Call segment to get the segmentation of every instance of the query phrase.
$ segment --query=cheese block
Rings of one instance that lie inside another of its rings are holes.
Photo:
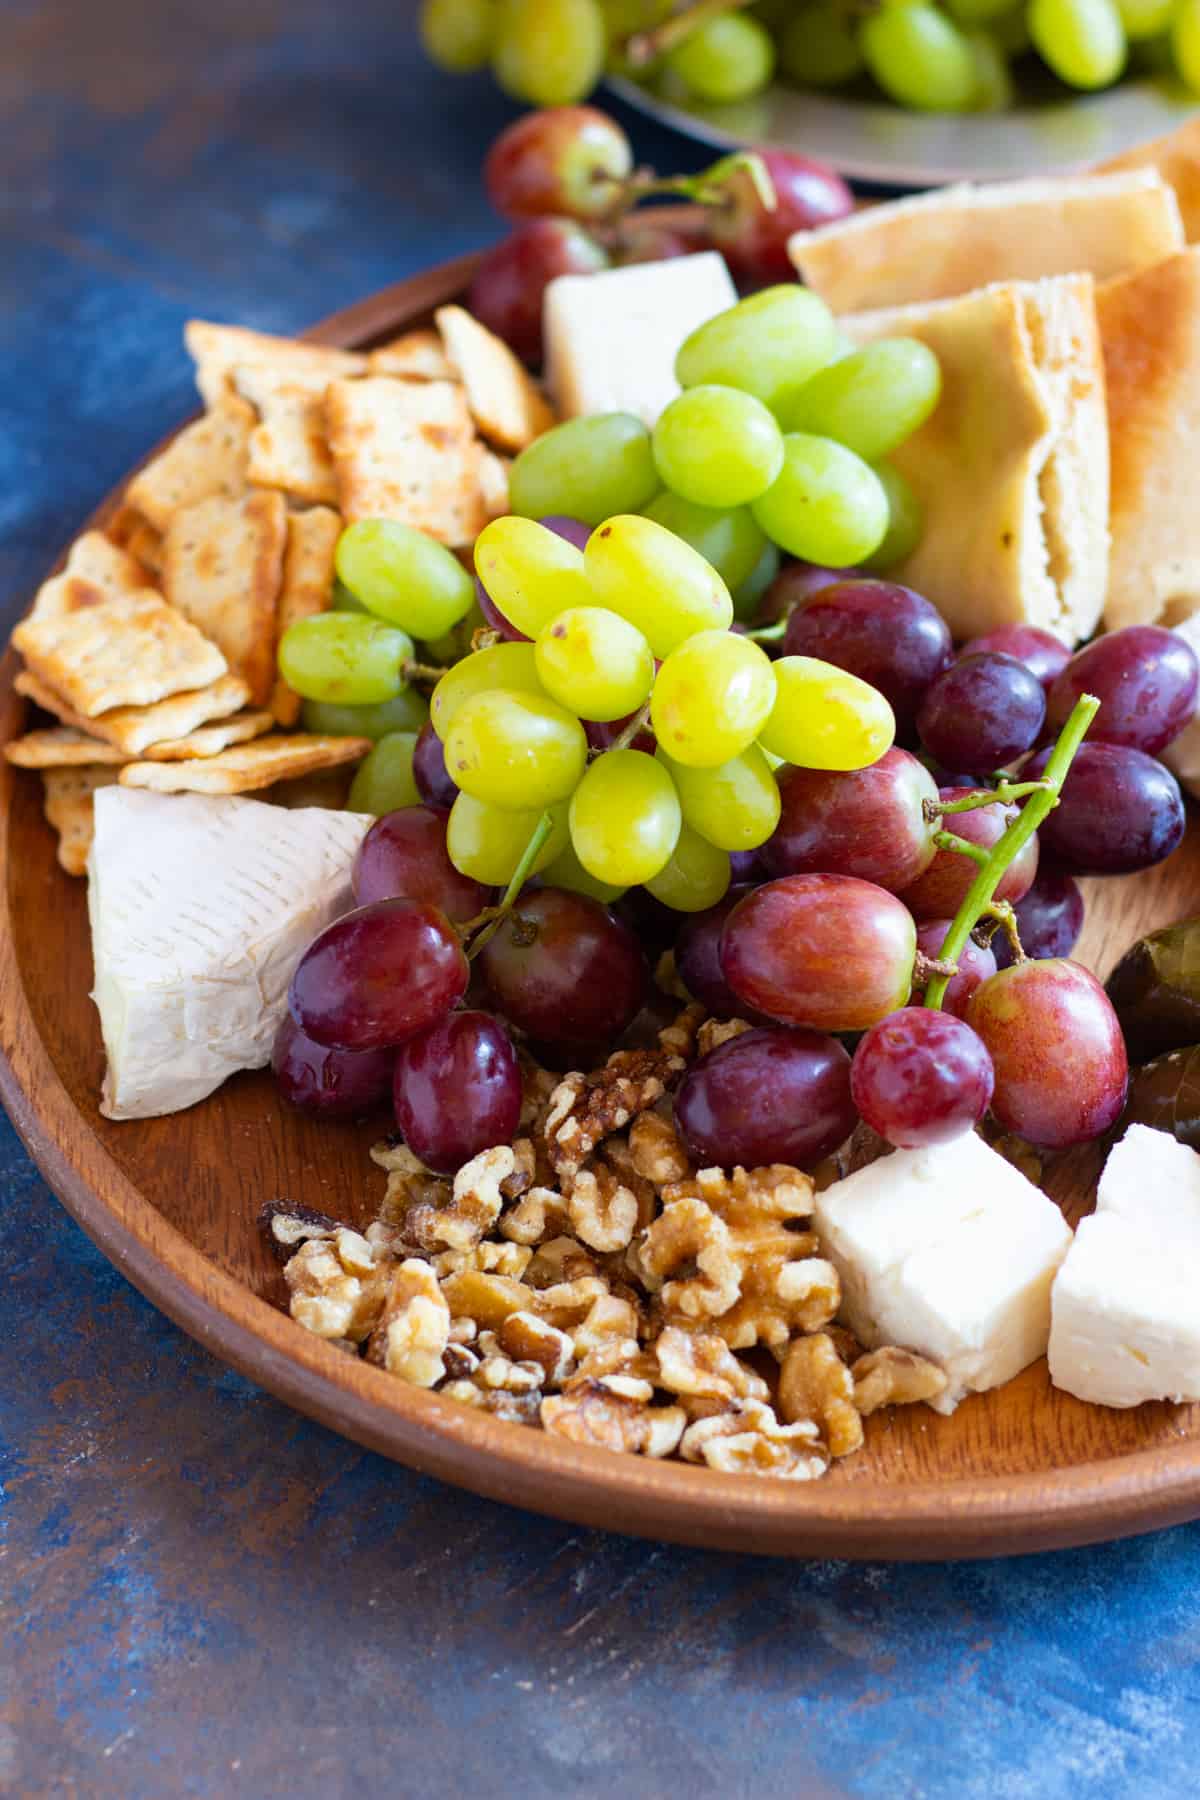
[[[93,999],[99,1012],[107,1062],[100,1110],[113,1120],[152,1117],[178,1111],[207,1097],[234,1071],[267,1065],[295,964],[312,937],[352,902],[349,879],[353,857],[371,820],[363,815],[315,809],[290,810],[243,798],[161,794],[117,787],[98,789],[88,891],[94,965]]]
[[[1053,1286],[1049,1362],[1052,1382],[1084,1401],[1126,1408],[1153,1399],[1200,1401],[1200,1313],[1196,1298],[1200,1274],[1200,1156],[1168,1134],[1135,1123],[1110,1153],[1099,1184],[1095,1212],[1081,1222]]]
[[[677,351],[694,329],[737,302],[738,296],[723,257],[715,251],[668,260],[634,265],[581,276],[560,276],[548,284],[543,301],[543,332],[548,386],[561,417],[619,411],[635,414],[650,427],[680,390],[673,373]]]
[[[947,1389],[928,1404],[949,1413],[966,1394],[999,1386],[1044,1353],[1049,1335],[1051,1281],[1070,1244],[1071,1233],[1056,1205],[978,1136],[970,1132],[944,1145],[917,1151],[897,1150],[817,1194],[813,1219],[825,1254],[836,1266],[843,1286],[842,1318],[867,1349],[890,1343],[917,1351],[939,1365],[947,1376]]]

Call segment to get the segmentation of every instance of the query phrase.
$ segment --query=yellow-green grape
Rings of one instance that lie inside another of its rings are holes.
[[[966,27],[990,23],[1010,10],[1013,0],[943,0],[947,10],[958,23]]]
[[[1023,55],[1031,46],[1025,0],[1013,7],[1010,0],[1010,7],[991,22],[991,34],[1003,53],[1011,58]]]
[[[778,285],[753,295],[699,326],[685,341],[676,356],[675,376],[685,390],[707,383],[742,388],[775,410],[833,357],[837,333],[830,310],[816,295],[798,285]]]
[[[405,632],[368,616],[333,611],[298,620],[286,630],[278,646],[278,665],[285,682],[304,699],[354,705],[373,704],[393,698],[405,684],[403,666],[413,658],[413,643]]]
[[[495,0],[423,0],[419,20],[420,37],[427,54],[440,67],[452,73],[469,73],[484,66],[492,53]]]
[[[759,603],[779,572],[781,560],[778,547],[764,537],[763,548],[757,561],[749,576],[735,588],[732,595],[735,617],[739,621],[748,622],[755,616]]]
[[[644,883],[649,892],[663,904],[677,911],[689,913],[702,911],[720,902],[730,885],[731,869],[728,853],[717,848],[685,823],[682,827],[672,855],[662,870]]]
[[[976,69],[977,83],[970,110],[974,112],[1005,112],[1013,103],[1015,92],[1007,57],[991,32],[983,29],[967,31],[966,37]]]
[[[652,520],[632,515],[620,515],[605,522],[592,533],[584,551],[584,568],[595,602],[625,618],[645,635],[655,656],[664,658],[692,633],[711,628],[724,629],[733,621],[730,593],[718,573],[688,544]]]
[[[760,529],[748,507],[742,506],[725,509],[698,506],[665,489],[642,510],[643,514],[689,544],[715,569],[732,592],[741,588],[754,577],[764,556],[770,553],[778,565],[778,554]]]
[[[1176,0],[1117,0],[1118,12],[1127,38],[1133,42],[1140,42],[1155,38],[1168,30],[1176,8]]]
[[[653,430],[653,450],[658,474],[670,490],[695,504],[714,508],[745,505],[767,490],[778,475],[783,459],[783,437],[772,411],[752,395],[724,385],[702,384],[686,390],[665,408]]]
[[[587,763],[587,740],[578,719],[547,696],[498,688],[474,695],[455,711],[445,742],[446,769],[460,789],[489,804],[523,809],[540,808],[568,797],[580,780]]]
[[[896,469],[886,462],[875,466],[875,472],[884,488],[888,505],[888,525],[883,539],[872,555],[865,559],[862,566],[874,572],[887,571],[905,560],[916,548],[922,537],[924,521],[921,504],[907,479]]]
[[[503,887],[511,879],[541,818],[543,809],[511,810],[490,806],[461,791],[454,801],[447,824],[446,839],[448,856],[459,872],[489,886]],[[552,830],[531,868],[531,874],[539,873],[561,855],[569,840],[566,803],[551,806]]]
[[[595,0],[499,0],[494,39],[493,70],[500,85],[511,95],[536,107],[556,107],[584,99],[600,79],[605,58],[606,36],[603,19]]]
[[[305,699],[301,711],[301,725],[306,732],[329,736],[364,736],[377,741],[390,734],[398,732],[418,733],[429,717],[429,706],[418,689],[407,685],[390,699],[371,705],[353,706]]]
[[[656,754],[669,770],[679,796],[684,823],[724,851],[749,851],[767,841],[778,823],[781,809],[780,793],[767,755],[754,743],[738,756],[714,768],[695,768],[674,762],[660,748]]]
[[[649,429],[633,414],[620,412],[593,414],[564,422],[544,433],[518,455],[509,472],[510,512],[531,519],[563,514],[593,527],[614,514],[641,511],[658,489]]]
[[[720,14],[695,29],[664,58],[668,66],[697,98],[722,105],[745,99],[765,87],[774,71],[775,53],[771,36],[763,25],[741,13]]]
[[[538,694],[544,693],[537,673],[535,651],[533,643],[504,642],[472,653],[450,669],[440,678],[431,697],[429,715],[438,737],[445,743],[450,725],[459,707],[477,694],[500,688]]]
[[[350,789],[348,802],[349,810],[379,815],[407,806],[421,804],[422,798],[414,779],[412,765],[417,734],[409,732],[396,732],[381,738],[359,766]]]
[[[333,610],[345,612],[367,613],[369,609],[339,580],[335,579],[333,593],[332,606]]]
[[[647,882],[664,868],[678,841],[682,820],[679,798],[667,769],[645,752],[624,749],[604,753],[591,764],[569,802],[570,840],[580,863],[596,880],[625,887]]]
[[[538,636],[535,647],[537,673],[547,694],[582,718],[604,722],[624,717],[644,704],[654,682],[654,657],[643,634],[616,613],[600,607],[577,607],[560,613]]]
[[[888,522],[888,503],[882,484],[870,466],[850,450],[828,438],[792,433],[785,435],[785,459],[782,473],[767,494],[753,504],[754,517],[765,532],[783,549],[807,561],[838,569],[858,564],[875,551],[883,540]]]
[[[833,439],[871,463],[889,454],[917,430],[934,411],[941,393],[941,375],[937,357],[921,340],[899,337],[880,340],[859,348],[818,372],[790,401],[783,415],[787,430]]]
[[[597,880],[581,864],[568,837],[567,845],[544,872],[545,884],[585,895],[606,904],[611,904],[627,890],[623,887]]]
[[[448,631],[470,611],[475,599],[474,582],[457,558],[443,544],[410,527],[390,519],[370,519],[347,526],[337,542],[336,563],[338,577],[369,612],[405,630],[414,638],[432,639]]]
[[[520,631],[532,639],[564,608],[589,604],[592,597],[585,578],[583,555],[573,544],[530,518],[507,516],[489,523],[475,541],[475,566],[480,580],[497,609]]]
[[[862,55],[852,24],[840,7],[825,0],[818,0],[817,4],[806,6],[787,25],[780,44],[780,63],[785,73],[799,84],[820,89],[839,86],[853,78],[863,67]]]
[[[1170,41],[1174,63],[1180,77],[1193,93],[1200,93],[1200,0],[1180,0],[1171,24]]]
[[[459,660],[470,652],[472,639],[476,630],[488,628],[488,623],[476,600],[467,614],[451,630],[437,638],[426,640],[423,647],[422,660],[432,664],[447,666]]]
[[[775,708],[759,736],[762,747],[794,765],[819,770],[851,771],[871,765],[891,747],[895,732],[894,714],[886,698],[867,682],[831,664],[805,656],[787,656],[774,663],[778,692]]]
[[[1031,0],[1028,15],[1029,30],[1035,48],[1054,73],[1068,85],[1086,90],[1109,86],[1124,68],[1127,52],[1125,34],[1115,0]]]
[[[712,768],[728,761],[751,745],[776,702],[776,685],[772,663],[760,647],[746,638],[721,629],[693,634],[664,660],[655,681],[651,702],[651,723],[659,744],[673,760],[695,768]]]
[[[976,85],[975,65],[962,33],[948,16],[927,0],[887,0],[862,22],[860,42],[867,67],[887,96],[906,108],[935,112],[959,112],[969,107]]]

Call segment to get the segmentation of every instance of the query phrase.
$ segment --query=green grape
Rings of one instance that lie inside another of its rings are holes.
[[[1118,12],[1127,38],[1137,43],[1157,37],[1169,29],[1176,6],[1176,0],[1117,0]]]
[[[1130,44],[1130,69],[1157,76],[1162,75],[1174,80],[1179,76],[1170,32],[1156,37],[1140,40]]]
[[[698,99],[720,104],[746,99],[766,86],[774,70],[775,52],[771,36],[762,24],[741,14],[729,13],[717,16],[699,26],[665,56],[666,64]]]
[[[918,339],[898,337],[867,344],[819,371],[790,401],[782,417],[787,430],[831,438],[871,463],[888,454],[909,437],[933,412],[941,392],[940,366],[934,353]]]
[[[675,376],[685,390],[705,383],[739,387],[775,410],[833,357],[837,335],[830,309],[814,294],[798,285],[778,285],[753,295],[699,326],[685,341],[676,356]]]
[[[535,107],[556,107],[584,99],[601,77],[607,47],[604,20],[594,0],[500,0],[495,26],[495,47],[492,66],[497,80],[510,95]]]
[[[544,872],[544,885],[557,887],[588,896],[608,905],[619,898],[626,891],[624,887],[596,880],[581,864],[568,837],[567,845]]]
[[[369,612],[421,639],[438,638],[469,612],[475,597],[473,580],[450,550],[419,531],[391,519],[370,519],[347,526],[339,538],[336,555],[337,576]]]
[[[681,828],[674,851],[662,870],[644,883],[649,892],[663,904],[677,911],[688,913],[703,911],[719,902],[730,886],[731,871],[728,853],[717,848],[685,823]]]
[[[341,612],[367,613],[368,609],[361,602],[340,580],[335,579],[332,604],[333,609]]]
[[[1012,6],[1012,0],[944,0],[945,8],[957,22],[965,27],[991,23],[1009,11]]]
[[[489,804],[517,808],[541,808],[568,797],[582,777],[587,761],[587,740],[578,719],[547,696],[511,689],[492,689],[465,700],[455,712],[445,740],[446,769],[460,789]]]
[[[606,752],[591,764],[569,803],[570,840],[580,863],[595,879],[616,886],[630,886],[650,880],[662,870],[674,850],[681,828],[681,806],[668,771],[649,754],[627,749]]]
[[[647,698],[654,683],[654,658],[644,635],[616,613],[600,607],[577,607],[562,612],[539,634],[535,647],[537,673],[547,694],[582,718],[601,722],[619,719],[637,710]]]
[[[435,732],[444,744],[451,723],[459,707],[477,694],[500,688],[540,695],[544,693],[537,672],[534,645],[530,643],[504,642],[472,653],[450,669],[441,677],[433,691],[429,711]]]
[[[921,504],[907,479],[897,469],[886,463],[875,465],[875,472],[883,486],[888,504],[888,525],[883,539],[876,550],[864,560],[862,567],[875,572],[884,572],[904,561],[916,548],[922,536],[924,522]]]
[[[1021,56],[1030,48],[1031,42],[1028,26],[1027,7],[1022,0],[1019,4],[995,18],[991,23],[991,35],[1003,53],[1012,59]]]
[[[283,635],[278,646],[278,666],[285,681],[301,698],[349,705],[372,704],[393,698],[405,684],[403,667],[413,656],[413,642],[405,632],[369,617],[333,611],[297,620]]]
[[[1180,0],[1171,25],[1170,42],[1173,59],[1180,78],[1193,93],[1200,93],[1200,0]]]
[[[619,614],[644,633],[656,657],[665,657],[693,632],[711,628],[723,629],[732,622],[732,602],[722,578],[692,547],[650,519],[625,515],[612,518],[591,534],[584,553],[585,572],[596,602]]]
[[[782,433],[771,411],[752,395],[727,386],[704,384],[685,390],[664,409],[653,431],[653,452],[659,476],[671,491],[694,504],[715,508],[744,505],[765,492],[778,475],[783,459]]]
[[[753,619],[763,596],[779,572],[781,560],[778,548],[768,539],[764,538],[762,551],[750,575],[734,589],[732,596],[735,619],[741,622],[748,622]]]
[[[566,607],[588,605],[592,598],[584,573],[584,556],[575,546],[546,527],[529,518],[506,516],[489,523],[476,540],[474,552],[477,573],[491,600],[518,630],[532,639]]]
[[[510,881],[542,816],[542,809],[510,810],[488,805],[463,792],[455,798],[447,823],[446,840],[448,856],[459,872],[489,886],[503,887]],[[559,857],[569,842],[566,803],[549,807],[553,829],[531,867],[532,875],[541,872]]]
[[[518,455],[509,472],[510,512],[531,519],[563,514],[593,527],[617,513],[640,511],[659,489],[649,431],[639,418],[626,412],[594,414],[566,421],[544,433]]]
[[[769,492],[753,504],[754,517],[765,532],[785,551],[808,561],[838,569],[857,564],[876,550],[883,539],[888,521],[887,499],[882,484],[870,466],[851,451],[829,439],[796,433],[785,435],[785,462],[780,476]]]
[[[406,686],[390,699],[370,705],[349,705],[311,700],[304,700],[301,712],[301,722],[303,730],[320,735],[369,737],[377,741],[395,732],[418,733],[430,715],[428,704],[417,688]]]
[[[665,489],[642,510],[643,514],[689,544],[716,570],[731,591],[750,581],[768,552],[778,557],[746,506],[720,510],[694,504]]]
[[[787,26],[780,45],[780,63],[787,75],[799,84],[820,89],[839,86],[853,78],[863,67],[862,55],[852,23],[840,7],[827,0],[818,0],[818,4],[806,6]]]
[[[359,766],[350,789],[348,804],[349,810],[379,815],[407,806],[421,804],[422,798],[415,781],[412,768],[416,734],[411,732],[395,732],[380,739]]]
[[[860,42],[867,67],[887,96],[905,108],[935,112],[959,112],[969,107],[976,85],[975,67],[967,44],[959,28],[929,0],[886,0],[879,10],[865,19],[860,32]]]
[[[1007,57],[991,32],[983,29],[967,31],[966,37],[976,69],[976,88],[970,110],[974,112],[1000,112],[1008,110],[1014,102],[1014,88]]]
[[[472,639],[476,630],[488,628],[488,624],[476,600],[470,610],[450,631],[434,639],[426,640],[422,648],[422,660],[430,664],[448,666],[470,653]]]
[[[781,805],[779,790],[766,754],[754,743],[741,754],[714,768],[695,768],[674,762],[660,747],[657,755],[671,773],[680,801],[684,824],[724,851],[754,850],[771,836],[779,820]]]
[[[433,62],[443,69],[455,73],[468,73],[480,68],[488,62],[492,49],[495,0],[423,0],[419,21],[419,28],[422,45]]]
[[[886,698],[867,682],[831,664],[804,656],[785,656],[773,664],[779,690],[775,707],[759,738],[763,748],[800,767],[847,772],[871,765],[891,747],[895,731],[894,715]]]
[[[750,746],[775,705],[775,680],[771,662],[758,644],[725,630],[709,630],[692,635],[668,656],[658,672],[651,701],[651,723],[659,744],[673,760],[691,767],[712,768],[728,761]]]
[[[1031,0],[1027,19],[1033,44],[1052,71],[1068,85],[1086,90],[1108,86],[1120,75],[1126,61],[1127,47],[1120,15],[1113,0]]]

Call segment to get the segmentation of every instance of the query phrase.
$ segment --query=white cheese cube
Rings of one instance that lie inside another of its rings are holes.
[[[837,1267],[843,1288],[842,1317],[867,1349],[891,1343],[914,1350],[936,1362],[947,1374],[947,1390],[929,1404],[949,1413],[966,1394],[999,1386],[1045,1352],[1049,1332],[1051,1283],[1072,1238],[1058,1207],[976,1134],[969,1133],[947,1144],[919,1151],[897,1151],[837,1183],[816,1197],[815,1222],[824,1252]]]
[[[562,417],[617,411],[630,412],[652,427],[664,408],[680,391],[674,376],[674,360],[683,342],[699,325],[735,304],[738,296],[722,255],[713,251],[658,262],[632,265],[584,276],[560,276],[548,284],[543,301],[543,328],[548,386]]]
[[[1195,795],[1200,795],[1200,711],[1162,753],[1162,760],[1171,769],[1183,786]],[[1174,628],[1200,658],[1200,612],[1195,612],[1179,622]]]
[[[1150,1399],[1200,1400],[1200,1309],[1196,1300],[1200,1273],[1200,1156],[1168,1134],[1134,1124],[1109,1155],[1098,1189],[1096,1211],[1082,1222],[1053,1287],[1049,1361],[1052,1382],[1083,1400],[1116,1407],[1133,1406]]]

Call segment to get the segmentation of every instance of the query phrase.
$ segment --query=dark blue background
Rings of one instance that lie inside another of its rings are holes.
[[[766,1562],[664,1548],[565,1528],[451,1491],[370,1456],[280,1407],[181,1337],[118,1277],[68,1220],[0,1121],[0,1793],[158,1796],[443,1794],[781,1796],[1146,1797],[1194,1793],[1200,1540],[1194,1527],[1107,1548],[1014,1562],[925,1568]],[[191,313],[287,330],[498,233],[477,179],[481,152],[512,110],[486,81],[441,78],[420,62],[403,0],[9,0],[0,6],[0,591],[10,623],[45,565],[125,468],[194,402],[179,327]],[[640,154],[664,167],[697,166],[692,147],[631,121]]]

